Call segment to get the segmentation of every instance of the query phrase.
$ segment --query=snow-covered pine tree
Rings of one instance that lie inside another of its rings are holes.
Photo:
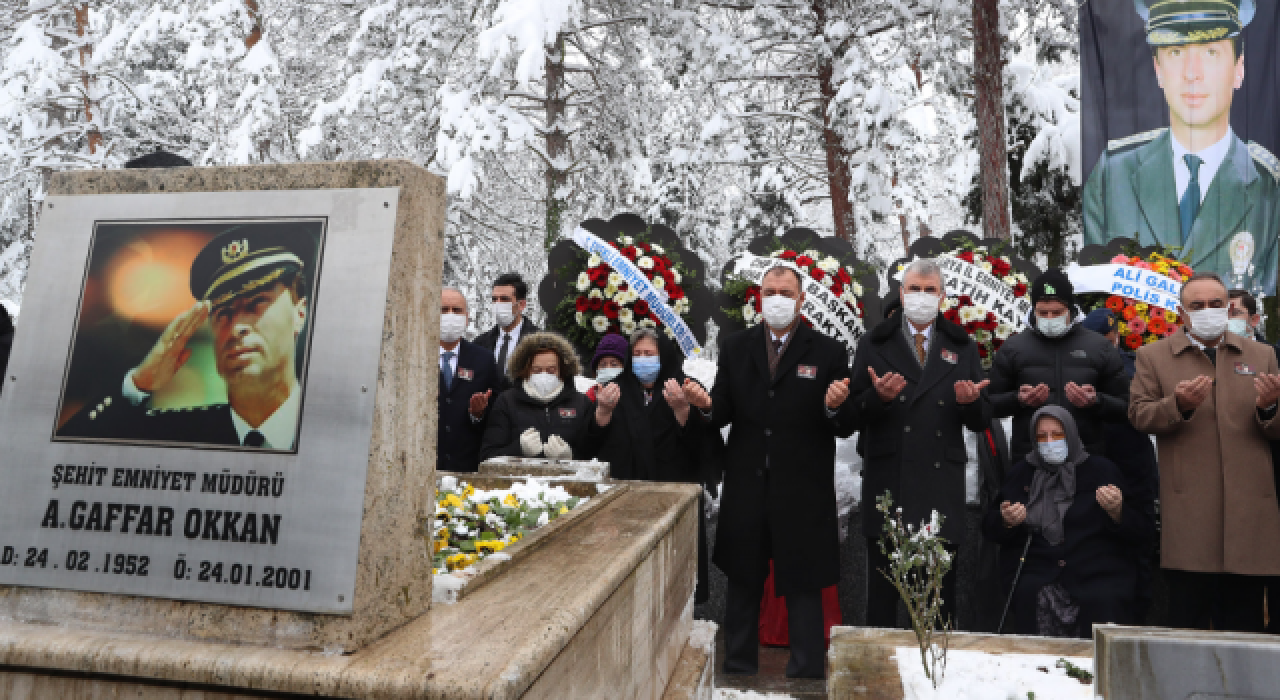
[[[83,0],[31,0],[9,4],[0,16],[0,38],[5,45],[0,57],[0,281],[0,297],[19,298],[34,228],[52,173],[62,169],[106,167],[120,163],[120,125],[132,102],[132,94],[110,63],[111,45],[121,37],[114,29],[118,13],[108,4]]]

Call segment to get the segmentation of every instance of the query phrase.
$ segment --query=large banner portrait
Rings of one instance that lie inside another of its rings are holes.
[[[332,614],[352,613],[394,231],[397,188],[49,196],[35,241],[23,304],[0,404],[0,584],[127,594]]]
[[[1275,294],[1280,230],[1280,161],[1273,154],[1280,145],[1280,99],[1273,80],[1280,63],[1276,39],[1280,34],[1280,15],[1273,0],[1087,0],[1080,8],[1082,71],[1082,142],[1086,180],[1083,202],[1084,243],[1102,244],[1119,237],[1134,239],[1139,246],[1157,245],[1176,250],[1196,271],[1220,273],[1229,286],[1267,295]]]
[[[101,222],[95,225],[73,344],[54,439],[142,442],[295,451],[302,402],[309,335],[325,221],[304,220],[191,222]]]

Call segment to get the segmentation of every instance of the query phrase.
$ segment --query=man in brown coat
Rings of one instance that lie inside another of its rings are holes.
[[[1170,586],[1170,620],[1172,627],[1226,630],[1262,632],[1265,577],[1280,575],[1280,518],[1268,440],[1280,438],[1280,420],[1276,420],[1280,386],[1276,355],[1270,347],[1227,331],[1228,291],[1217,274],[1195,275],[1182,287],[1179,312],[1185,329],[1138,351],[1136,375],[1131,383],[1129,419],[1137,430],[1157,435],[1161,482],[1162,540],[1161,563]]]

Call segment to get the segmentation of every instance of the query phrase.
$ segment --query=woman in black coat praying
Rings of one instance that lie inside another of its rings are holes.
[[[989,510],[983,522],[984,536],[1001,545],[1001,568],[1006,594],[1013,583],[1020,556],[1030,537],[1029,548],[1012,597],[1017,633],[1059,637],[1090,637],[1094,623],[1132,624],[1137,568],[1131,548],[1149,542],[1156,532],[1150,514],[1130,500],[1116,486],[1125,482],[1119,468],[1106,458],[1085,452],[1070,412],[1052,404],[1037,411],[1031,422],[1031,438],[1036,448],[1011,470],[1001,489],[1000,506]]]
[[[683,359],[677,347],[653,330],[641,328],[631,335],[629,355],[622,373],[598,389],[590,442],[599,446],[596,456],[601,461],[609,463],[612,479],[702,483],[704,475],[700,460],[704,439],[718,438],[687,402],[682,387],[686,378],[682,370]],[[708,563],[704,515],[699,507],[699,540],[696,602],[704,602],[709,596],[706,586]]]

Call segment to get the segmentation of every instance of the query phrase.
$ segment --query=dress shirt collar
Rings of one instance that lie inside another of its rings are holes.
[[[266,448],[287,450],[293,449],[295,436],[298,426],[298,417],[300,405],[300,394],[299,387],[295,385],[288,398],[277,409],[257,430],[265,438]],[[245,436],[254,429],[231,407],[231,416],[240,444],[244,444]]]
[[[1183,156],[1193,154],[1202,160],[1197,176],[1200,187],[1201,201],[1203,201],[1216,173],[1227,156],[1234,134],[1230,127],[1220,140],[1197,151],[1192,151],[1183,146],[1174,135],[1170,140],[1172,145],[1177,195],[1180,201],[1190,181],[1190,171]]]

